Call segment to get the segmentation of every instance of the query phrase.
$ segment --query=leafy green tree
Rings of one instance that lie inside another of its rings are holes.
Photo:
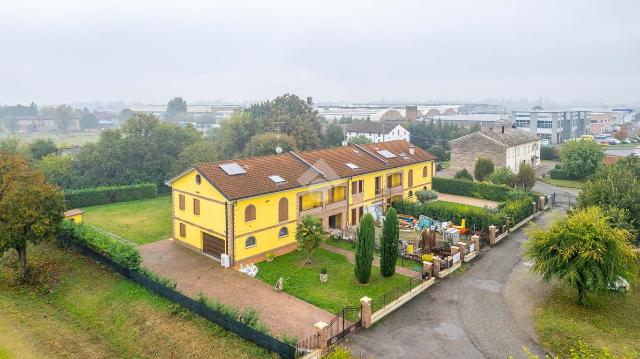
[[[397,213],[395,208],[391,208],[387,212],[383,225],[381,241],[380,273],[385,277],[391,277],[395,272],[396,261],[398,256],[399,224]]]
[[[257,121],[253,120],[249,112],[239,112],[241,111],[232,113],[231,117],[222,121],[216,135],[217,142],[220,143],[221,150],[223,158],[233,158],[243,153],[246,145],[255,134],[263,131],[262,127],[258,125]]]
[[[476,180],[482,182],[491,175],[494,171],[494,165],[491,159],[482,157],[479,157],[476,161],[474,169],[474,176]]]
[[[4,139],[0,139],[0,154],[4,153],[5,154],[11,154],[16,155],[25,152],[28,154],[28,151],[24,151],[24,146],[21,145],[19,138],[12,136]]]
[[[73,110],[70,106],[66,105],[58,105],[53,112],[54,114],[54,121],[57,131],[64,133],[68,131],[71,126],[73,118]]]
[[[360,145],[372,143],[372,142],[370,139],[363,135],[359,135],[359,136],[352,137],[347,140],[347,144],[350,145]]]
[[[489,181],[495,184],[500,185],[514,186],[515,181],[517,176],[512,172],[510,168],[506,167],[500,167],[491,174],[488,178]]]
[[[311,263],[311,257],[313,253],[325,240],[325,234],[320,219],[316,217],[308,215],[305,215],[297,226],[296,237],[299,247],[305,251],[308,255],[304,263]]]
[[[168,102],[167,106],[166,115],[167,119],[173,120],[176,115],[187,112],[187,104],[185,100],[181,97],[175,97]]]
[[[362,218],[356,232],[357,241],[356,246],[354,273],[358,281],[363,284],[368,283],[370,279],[372,266],[375,237],[375,227],[374,220],[371,214],[367,213]]]
[[[636,241],[640,242],[640,159],[639,157],[632,155],[622,159],[610,166],[605,166],[601,167],[591,181],[587,181],[577,200],[577,208],[585,208],[591,206],[597,206],[607,209],[619,209],[623,210],[623,219],[632,228],[636,235]]]
[[[85,108],[82,113],[79,123],[81,129],[94,129],[98,127],[98,120],[94,114],[90,112]]]
[[[32,159],[39,160],[45,156],[53,153],[57,153],[57,147],[55,143],[52,139],[48,138],[49,139],[38,139],[33,142],[28,146],[28,150],[30,154]]]
[[[73,179],[72,157],[68,156],[57,155],[52,153],[45,156],[35,163],[35,167],[44,174],[45,178],[48,182],[53,183],[64,189],[72,187],[74,182]]]
[[[326,129],[324,145],[326,147],[332,147],[341,146],[344,140],[345,136],[344,132],[343,127],[339,125],[333,120],[327,127]]]
[[[24,282],[27,278],[28,273],[27,260],[27,247],[28,243],[35,245],[43,241],[55,238],[65,208],[64,197],[62,193],[57,187],[46,182],[42,173],[31,169],[25,160],[19,156],[0,154],[0,255],[8,250],[13,249],[17,251],[19,259],[21,277]]]
[[[518,174],[516,176],[514,183],[514,187],[518,187],[526,190],[530,190],[535,184],[536,179],[536,175],[535,171],[533,167],[527,164],[521,163],[520,165]]]
[[[479,126],[474,126],[468,129],[451,124],[444,124],[439,120],[437,121],[416,121],[411,124],[409,130],[411,134],[411,143],[437,156],[439,161],[448,161],[450,158],[450,150],[449,141],[480,130]]]
[[[177,175],[193,165],[199,163],[214,162],[219,160],[219,150],[216,144],[210,140],[200,140],[185,147],[179,155],[175,167],[174,173]]]
[[[637,257],[629,242],[631,235],[627,230],[613,226],[611,219],[602,209],[596,207],[587,207],[576,211],[567,217],[560,218],[552,222],[548,229],[533,232],[530,240],[526,245],[526,257],[533,261],[532,271],[541,275],[545,281],[557,279],[576,288],[578,293],[578,303],[582,305],[586,303],[587,291],[605,291],[620,278],[633,282],[637,273]]]
[[[578,179],[581,179],[589,177],[595,173],[597,169],[601,166],[604,155],[599,145],[592,141],[566,141],[563,145],[560,151],[560,159],[561,167],[572,176]]]
[[[467,170],[463,168],[463,169],[459,171],[454,175],[454,179],[465,180],[469,181],[473,181],[473,177]]]
[[[248,157],[269,155],[273,155],[277,154],[276,150],[277,146],[281,148],[283,153],[296,150],[296,142],[294,138],[285,134],[278,135],[277,133],[269,132],[253,136],[245,148],[244,155]]]

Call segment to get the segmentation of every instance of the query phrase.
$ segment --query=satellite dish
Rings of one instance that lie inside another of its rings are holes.
[[[277,148],[276,146],[276,152],[277,154],[281,154],[283,150],[282,149],[279,145]]]

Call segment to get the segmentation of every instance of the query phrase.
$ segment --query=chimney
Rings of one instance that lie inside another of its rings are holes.
[[[409,154],[413,156],[415,153],[415,147],[414,145],[410,145],[409,148]]]
[[[502,133],[506,132],[505,131],[505,127],[506,126],[502,125],[501,130]]]

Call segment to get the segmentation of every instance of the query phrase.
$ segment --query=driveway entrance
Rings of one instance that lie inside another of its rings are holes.
[[[176,281],[178,290],[193,298],[197,298],[200,292],[226,305],[241,309],[248,308],[253,308],[259,313],[260,321],[267,325],[274,335],[280,336],[284,333],[302,339],[315,333],[314,324],[319,321],[329,322],[334,315],[283,292],[278,293],[270,286],[254,278],[233,269],[225,269],[217,262],[176,242],[171,239],[167,239],[138,247],[143,257],[143,266],[158,274]]]

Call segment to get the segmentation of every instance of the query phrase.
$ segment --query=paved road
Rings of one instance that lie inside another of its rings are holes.
[[[536,277],[529,275],[528,270],[529,264],[521,259],[521,246],[527,239],[526,232],[521,230],[485,252],[470,265],[468,270],[439,282],[368,330],[360,330],[352,336],[347,344],[357,356],[378,358],[506,358],[512,355],[516,358],[523,358],[522,347],[526,346],[534,353],[544,356],[545,350],[537,344],[535,331],[533,327],[534,309],[546,291],[546,286],[540,284]],[[534,220],[539,225],[545,226],[556,213],[548,212]],[[548,188],[544,186],[538,190],[546,193],[562,191],[556,187]]]

